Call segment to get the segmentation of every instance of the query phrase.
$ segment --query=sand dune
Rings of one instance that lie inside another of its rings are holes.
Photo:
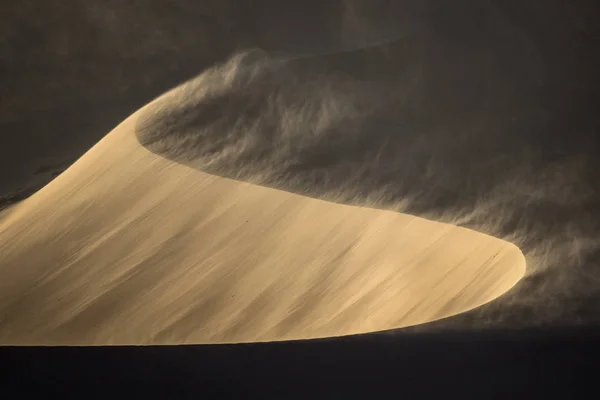
[[[0,221],[0,345],[94,345],[211,343],[287,340],[356,334],[418,324],[460,313],[492,300],[514,285],[524,273],[525,261],[519,249],[507,242],[470,230],[394,212],[338,204],[210,175],[155,155],[140,145],[133,131],[139,111],[117,127],[63,174],[30,198],[8,210]]]

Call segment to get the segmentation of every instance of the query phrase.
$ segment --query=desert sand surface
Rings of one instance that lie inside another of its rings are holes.
[[[30,198],[5,211],[0,222],[0,345],[114,345],[139,344],[226,343],[304,339],[364,333],[424,323],[466,311],[496,298],[513,286],[525,273],[525,260],[519,249],[512,244],[478,232],[401,213],[334,203],[211,175],[153,154],[138,143],[134,130],[140,110],[117,127],[61,175]]]

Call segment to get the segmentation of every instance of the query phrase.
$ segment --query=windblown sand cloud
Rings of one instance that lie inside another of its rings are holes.
[[[597,142],[582,133],[568,138],[551,134],[558,129],[583,129],[590,121],[557,118],[555,97],[543,95],[549,88],[571,90],[566,83],[553,80],[553,75],[533,57],[527,65],[510,63],[508,55],[460,52],[462,59],[448,58],[446,53],[426,53],[401,41],[358,51],[284,61],[256,51],[238,55],[167,94],[149,112],[142,114],[136,128],[139,141],[154,153],[202,171],[340,203],[362,205],[403,212],[467,227],[517,244],[528,258],[527,278],[509,295],[467,316],[447,321],[460,325],[468,321],[471,326],[517,326],[543,324],[558,320],[577,322],[573,318],[584,311],[578,308],[597,292],[596,279],[600,240],[597,234],[597,181],[592,177],[598,162],[592,155]],[[487,72],[470,76],[467,86],[458,78],[466,67]],[[520,43],[511,49],[513,56],[530,50],[528,43]]]

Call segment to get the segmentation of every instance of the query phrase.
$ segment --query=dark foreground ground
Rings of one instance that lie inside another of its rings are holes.
[[[536,271],[506,296],[483,309],[420,328],[360,337],[297,343],[218,346],[111,348],[0,348],[0,381],[3,388],[57,398],[121,396],[173,398],[208,397],[258,398],[419,397],[464,395],[473,398],[597,397],[593,373],[600,344],[600,236],[599,57],[598,7],[591,1],[371,1],[347,0],[283,2],[273,0],[84,2],[27,0],[0,5],[0,208],[26,198],[52,179],[128,115],[159,94],[244,49],[256,47],[283,54],[331,53],[389,40],[383,50],[355,52],[298,63],[301,71],[342,73],[356,82],[378,81],[407,89],[406,103],[395,93],[387,105],[375,112],[376,130],[343,118],[315,142],[291,152],[298,159],[273,173],[279,178],[299,177],[317,191],[332,189],[324,171],[343,178],[357,165],[364,167],[353,187],[362,192],[387,190],[384,203],[412,197],[409,211],[419,215],[461,216],[465,225],[518,242]],[[299,99],[284,67],[283,72],[226,92],[224,104],[261,100],[272,89],[294,103]],[[264,148],[258,154],[275,157],[280,154]],[[351,142],[338,134],[352,131]],[[168,148],[156,152],[170,158]],[[308,102],[319,94],[308,91]]]
[[[144,398],[275,398],[279,399],[334,398],[441,398],[503,399],[512,398],[597,398],[598,387],[595,381],[597,361],[593,353],[600,348],[599,329],[553,329],[553,330],[499,331],[481,333],[459,332],[449,334],[379,335],[308,342],[214,346],[79,348],[1,348],[0,352],[3,362],[3,391],[13,389],[22,396],[31,394],[46,398],[105,398],[109,396]]]

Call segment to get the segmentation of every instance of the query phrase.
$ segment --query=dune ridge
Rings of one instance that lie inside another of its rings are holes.
[[[144,108],[123,122],[55,180],[28,199],[10,209],[0,224],[0,345],[114,345],[137,344],[224,343],[303,339],[357,334],[419,324],[463,312],[494,299],[514,285],[524,273],[525,261],[519,249],[510,243],[471,230],[395,212],[332,203],[204,173],[153,154],[138,143],[134,132],[135,122]]]

